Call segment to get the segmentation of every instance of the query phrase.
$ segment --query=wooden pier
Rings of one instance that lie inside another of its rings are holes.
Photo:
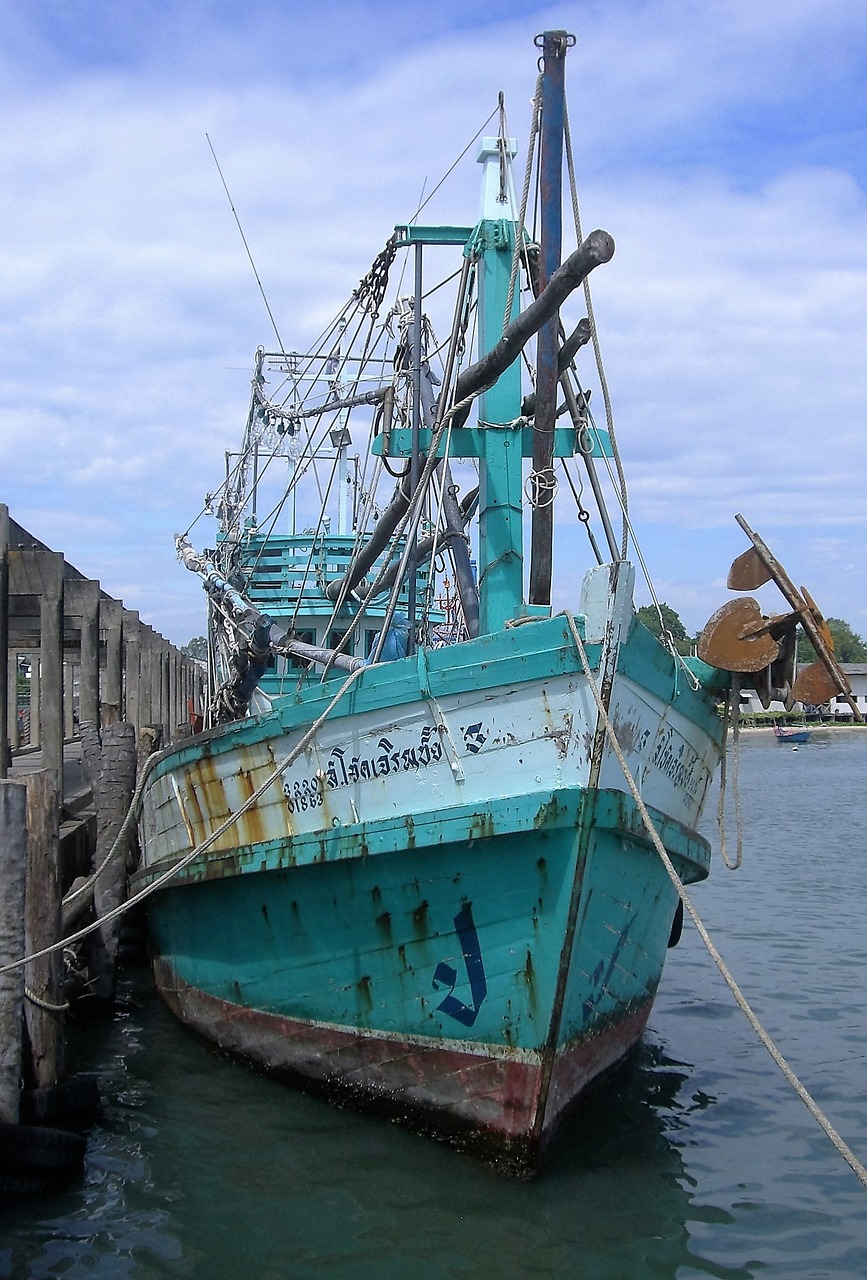
[[[8,749],[0,754],[0,777],[5,777],[12,757],[24,746],[42,751],[42,766],[61,774],[64,740],[74,739],[82,722],[101,725],[122,720],[133,725],[138,736],[144,726],[161,725],[165,741],[174,737],[180,724],[189,724],[189,703],[199,706],[205,677],[202,669],[132,611],[100,589],[100,583],[87,577],[10,518],[7,508],[0,503],[0,673],[0,726],[4,726]],[[26,705],[18,698],[19,675],[25,673],[30,695]]]
[[[3,1146],[12,1147],[10,1126],[18,1126],[23,1099],[41,1099],[32,1118],[43,1120],[55,1113],[43,1100],[64,1090],[64,1014],[70,987],[60,952],[11,968],[26,955],[56,944],[85,919],[100,918],[122,901],[129,862],[124,849],[105,870],[94,876],[117,837],[132,797],[138,767],[154,747],[191,733],[191,720],[202,711],[206,671],[125,606],[12,519],[6,506],[0,503],[0,1131],[0,1186],[8,1172],[2,1161]],[[85,956],[87,994],[112,1000],[119,925],[96,929]],[[65,1142],[62,1131],[50,1146],[54,1161]],[[49,1139],[44,1128],[38,1136],[43,1147]]]

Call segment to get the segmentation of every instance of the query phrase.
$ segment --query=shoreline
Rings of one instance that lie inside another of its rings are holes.
[[[784,727],[799,728],[805,727],[812,732],[819,732],[862,731],[867,729],[867,723],[849,722],[840,723],[819,721],[815,722],[792,722],[781,720],[780,722]],[[738,734],[751,733],[772,730],[775,721],[770,719],[759,724],[739,724]],[[734,732],[734,725],[729,725],[729,733]]]

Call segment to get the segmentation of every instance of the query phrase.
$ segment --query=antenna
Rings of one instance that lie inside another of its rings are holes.
[[[269,304],[259,275],[224,176],[209,136],[206,131],[206,139],[228,200],[257,283],[277,340],[280,351],[285,357],[286,353],[271,308]]]

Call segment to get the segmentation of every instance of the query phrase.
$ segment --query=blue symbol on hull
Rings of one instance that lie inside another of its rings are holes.
[[[461,944],[473,1004],[468,1006],[453,995],[458,976],[456,970],[445,961],[439,963],[435,971],[432,984],[435,990],[445,985],[449,987],[449,991],[437,1008],[467,1027],[472,1027],[487,995],[487,982],[476,928],[473,920],[471,904],[466,903],[454,918],[454,926]]]
[[[636,911],[623,928],[615,946],[607,963],[603,960],[599,960],[590,977],[593,990],[583,1002],[582,1012],[585,1023],[589,1021],[595,1010],[596,1001],[606,990],[631,929],[638,917]]]

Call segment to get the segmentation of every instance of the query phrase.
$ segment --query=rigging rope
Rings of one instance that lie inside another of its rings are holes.
[[[591,336],[606,416],[606,426],[609,433],[619,484],[619,493],[623,516],[621,550],[622,558],[626,558],[628,550],[628,497],[626,481],[615,433],[613,410],[601,353],[588,276],[583,283],[586,306],[591,329]],[[582,242],[583,238],[572,147],[567,108],[564,102],[564,138],[573,214],[578,242]]]
[[[419,215],[477,140],[483,133],[488,124],[500,111],[499,101],[498,104],[483,123],[428,195],[418,206],[408,224],[414,224],[417,220]]]
[[[535,150],[535,145],[540,125],[543,76],[540,74],[537,80],[536,89],[532,105],[530,132],[527,147],[527,155],[521,201],[515,229],[515,240],[507,299],[504,313],[503,330],[507,329],[512,313],[518,270],[522,254],[526,257],[526,249],[524,233],[527,207]]]

